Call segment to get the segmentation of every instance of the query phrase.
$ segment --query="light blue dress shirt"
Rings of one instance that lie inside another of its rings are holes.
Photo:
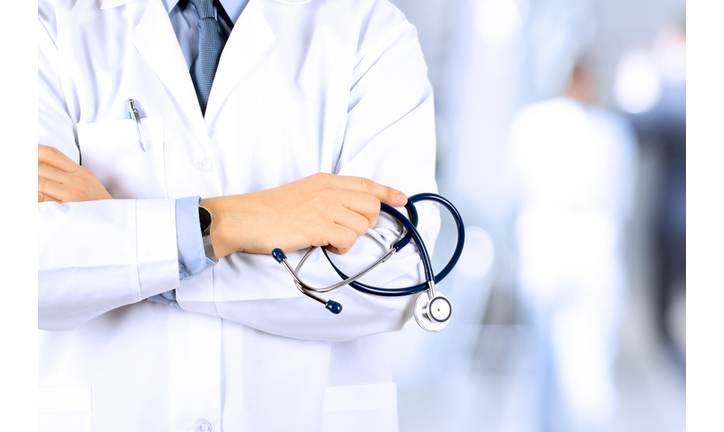
[[[176,200],[176,229],[180,279],[187,280],[215,264],[205,256],[201,235],[198,208],[200,197],[195,196]],[[186,0],[162,0],[167,11],[189,69],[198,52],[198,16],[193,5],[189,4]],[[215,0],[216,18],[219,23],[223,36],[227,38],[249,0]],[[171,290],[148,298],[148,300],[166,304],[179,308],[176,298],[175,290]],[[219,11],[218,2],[224,8]]]

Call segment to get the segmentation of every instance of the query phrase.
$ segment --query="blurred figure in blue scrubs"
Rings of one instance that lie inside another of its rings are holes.
[[[623,251],[626,224],[632,212],[637,154],[634,131],[624,118],[594,105],[593,80],[585,67],[580,63],[575,68],[564,96],[532,104],[522,109],[512,123],[509,150],[519,180],[521,196],[515,226],[519,254],[518,281],[536,333],[537,358],[536,369],[539,373],[539,423],[542,431],[608,431],[616,408],[616,393],[611,371],[615,350],[615,333],[622,309],[626,279]]]

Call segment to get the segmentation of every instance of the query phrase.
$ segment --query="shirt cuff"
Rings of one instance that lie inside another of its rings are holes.
[[[201,201],[200,197],[196,196],[176,200],[176,227],[178,251],[179,269],[179,274],[180,278],[186,280],[195,275],[200,273],[214,263],[206,258],[200,228],[199,211],[198,207]]]
[[[195,196],[175,200],[177,246],[179,270],[179,279],[187,280],[215,264],[214,262],[207,258],[204,250],[201,232],[198,207],[201,202],[201,197]],[[174,289],[148,298],[148,300],[173,306],[179,309]]]

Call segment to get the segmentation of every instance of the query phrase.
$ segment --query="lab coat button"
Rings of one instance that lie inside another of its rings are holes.
[[[212,167],[212,162],[210,158],[206,157],[201,157],[203,158],[198,158],[194,161],[193,165],[202,171],[207,171],[205,172],[211,171]]]
[[[202,419],[196,421],[193,428],[188,431],[190,432],[212,432],[213,430],[213,426],[207,421]]]

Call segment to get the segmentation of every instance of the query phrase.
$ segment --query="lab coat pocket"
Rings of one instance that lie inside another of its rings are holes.
[[[153,198],[167,198],[164,156],[164,139],[163,120],[159,118],[142,118],[141,122],[146,152],[142,148],[135,121],[130,119],[105,122],[78,124],[77,129],[78,140],[80,148],[82,165],[96,175],[99,180],[106,188],[113,198],[119,199]]]
[[[72,387],[48,387],[39,389],[38,398],[38,432],[91,432],[91,386],[74,386]]]
[[[397,407],[397,389],[395,383],[384,383],[380,384],[340,386],[329,387],[325,389],[323,431],[328,432],[343,430],[348,431],[357,431],[396,432],[398,428]]]

